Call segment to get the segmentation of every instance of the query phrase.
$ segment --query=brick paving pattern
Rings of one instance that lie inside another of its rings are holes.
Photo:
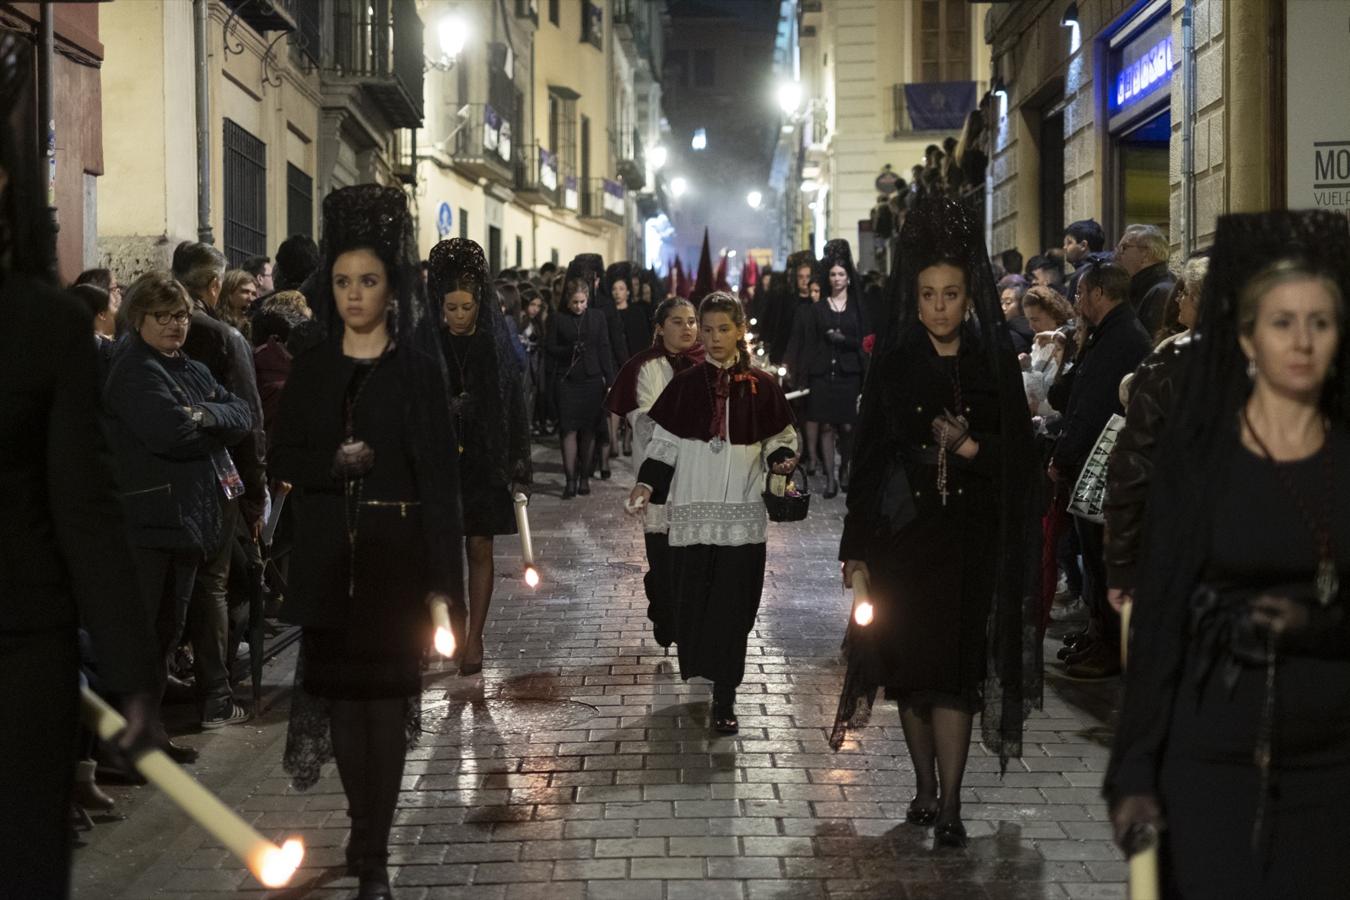
[[[1125,866],[1112,846],[1099,789],[1106,754],[1103,723],[1052,689],[1028,726],[1024,759],[1000,779],[996,759],[974,746],[962,804],[971,842],[965,851],[934,850],[930,833],[902,822],[915,782],[893,705],[878,705],[872,724],[838,754],[826,747],[841,675],[838,649],[850,602],[839,586],[835,557],[844,501],[815,499],[807,522],[771,526],[765,593],[737,705],[742,731],[734,738],[715,738],[707,728],[710,685],[679,680],[675,660],[652,641],[644,612],[641,530],[620,509],[633,475],[626,461],[616,462],[612,482],[592,481],[593,495],[565,503],[558,500],[556,453],[538,449],[544,483],[531,506],[536,552],[546,580],[536,592],[521,583],[517,539],[499,539],[497,593],[488,630],[485,674],[470,680],[433,668],[423,697],[426,734],[409,758],[391,849],[394,889],[403,900],[721,900],[911,898],[1124,898]],[[267,669],[273,705],[261,723],[183,739],[204,751],[194,772],[270,837],[301,834],[309,852],[292,890],[267,894],[277,898],[351,897],[356,883],[341,871],[347,824],[344,798],[334,770],[307,794],[295,793],[280,768],[293,648]],[[99,824],[76,856],[76,898],[216,898],[266,894],[241,866],[149,789],[113,789],[128,818]]]

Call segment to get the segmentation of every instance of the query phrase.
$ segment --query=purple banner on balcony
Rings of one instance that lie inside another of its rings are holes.
[[[539,155],[539,181],[542,186],[551,191],[556,191],[558,186],[556,155],[541,147],[538,149]]]
[[[913,131],[960,130],[969,112],[976,108],[976,83],[971,81],[908,84],[904,86],[905,100]]]
[[[624,203],[625,190],[621,183],[607,179],[602,179],[603,195],[603,207],[605,211],[622,218],[625,212]]]

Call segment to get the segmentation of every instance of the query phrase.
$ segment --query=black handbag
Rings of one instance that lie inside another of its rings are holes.
[[[799,468],[787,476],[775,476],[771,471],[766,477],[766,486],[762,496],[770,520],[774,522],[793,522],[803,520],[808,515],[810,503],[809,483],[805,471]],[[782,493],[775,493],[773,478],[782,478]]]

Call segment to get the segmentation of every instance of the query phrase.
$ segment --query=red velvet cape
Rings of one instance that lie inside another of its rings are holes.
[[[681,353],[668,353],[658,335],[654,345],[630,358],[619,371],[607,397],[605,407],[608,412],[624,417],[638,407],[636,389],[639,371],[649,361],[663,357],[668,359],[676,375],[688,368],[701,364],[704,360],[704,351],[701,343],[696,343],[688,350]]]
[[[734,444],[754,444],[775,436],[794,423],[792,411],[774,377],[765,371],[752,366],[747,371],[733,375],[730,387],[730,429],[727,439]],[[713,383],[721,370],[711,363],[706,362],[676,375],[650,411],[651,419],[679,438],[708,441],[713,438],[714,404]]]

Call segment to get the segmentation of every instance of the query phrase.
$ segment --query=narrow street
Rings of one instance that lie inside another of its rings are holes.
[[[770,898],[1124,898],[1125,867],[1111,844],[1099,787],[1106,754],[1102,722],[1048,687],[1045,709],[1029,722],[1024,758],[1000,780],[997,759],[973,747],[964,801],[969,849],[933,851],[931,835],[902,821],[915,784],[893,706],[876,711],[871,727],[837,755],[826,744],[841,675],[837,651],[850,599],[840,590],[835,556],[844,500],[815,500],[807,522],[772,526],[765,592],[739,704],[741,735],[714,740],[707,728],[709,685],[680,681],[674,660],[653,643],[645,617],[641,532],[620,510],[633,474],[627,460],[617,461],[612,482],[594,482],[592,496],[562,503],[556,451],[535,448],[541,485],[530,510],[545,583],[533,592],[521,582],[517,540],[499,538],[497,587],[482,678],[467,679],[433,668],[423,698],[425,736],[409,757],[390,861],[399,898],[502,900],[766,900]],[[267,666],[268,711],[261,722],[182,739],[203,751],[194,773],[269,836],[303,835],[309,852],[291,890],[267,895],[279,898],[350,897],[356,882],[342,873],[346,805],[334,770],[305,795],[294,792],[280,767],[295,646]],[[126,820],[101,820],[76,853],[75,897],[195,900],[265,894],[242,866],[148,788],[110,788]],[[1096,709],[1115,685],[1074,692]]]

